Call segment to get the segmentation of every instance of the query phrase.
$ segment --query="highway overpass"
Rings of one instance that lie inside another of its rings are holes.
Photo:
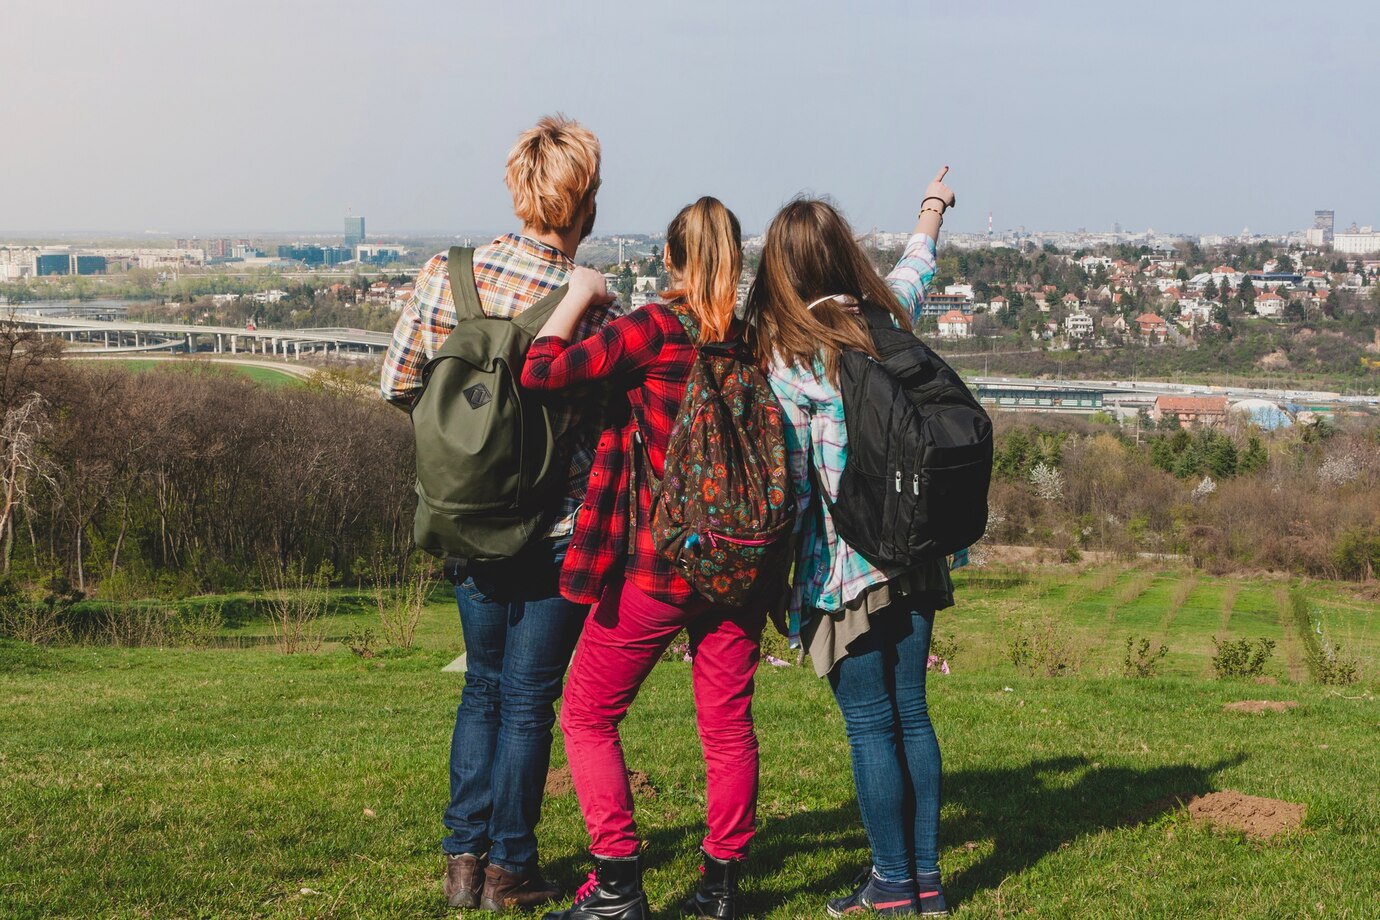
[[[313,352],[341,354],[375,354],[386,350],[391,340],[390,334],[349,328],[259,329],[167,323],[147,323],[42,314],[17,309],[11,314],[14,323],[67,339],[84,354],[133,354],[164,351],[193,353],[203,349],[214,353],[279,355],[290,358]]]

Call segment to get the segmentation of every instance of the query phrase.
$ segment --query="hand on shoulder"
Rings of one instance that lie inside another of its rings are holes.
[[[567,298],[573,305],[577,303],[585,307],[610,303],[616,298],[608,291],[605,277],[601,272],[582,266],[577,266],[572,272],[568,281],[569,287]]]

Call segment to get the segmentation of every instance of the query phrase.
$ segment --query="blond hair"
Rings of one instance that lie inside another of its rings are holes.
[[[683,299],[687,307],[700,323],[700,344],[724,341],[733,318],[742,263],[740,223],[734,214],[716,198],[706,196],[680,210],[669,226],[667,233],[668,266],[678,277],[678,288],[664,293],[668,299]]]
[[[594,134],[578,123],[559,114],[543,117],[534,127],[522,133],[508,155],[505,182],[512,195],[516,215],[523,223],[539,232],[563,231],[573,226],[583,205],[597,191],[600,180],[601,147]]]

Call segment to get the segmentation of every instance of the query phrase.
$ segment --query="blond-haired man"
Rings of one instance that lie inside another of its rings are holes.
[[[548,533],[517,557],[500,562],[467,564],[448,559],[447,571],[454,583],[467,656],[466,680],[457,713],[450,754],[450,803],[445,812],[446,896],[450,907],[529,908],[554,900],[560,892],[541,877],[534,829],[539,819],[551,745],[555,702],[587,609],[559,595],[559,568],[585,493],[597,432],[591,418],[570,423],[560,454],[569,456],[569,481]],[[506,180],[521,227],[474,251],[474,281],[486,315],[512,318],[572,277],[577,247],[593,228],[600,177],[600,147],[597,138],[580,124],[559,116],[544,118],[520,136],[508,156]],[[438,351],[458,322],[449,284],[447,254],[441,252],[424,266],[394,331],[380,382],[385,399],[409,407],[421,390],[423,365]],[[580,333],[589,336],[611,317],[608,308],[590,316]],[[562,408],[574,420],[576,405]]]

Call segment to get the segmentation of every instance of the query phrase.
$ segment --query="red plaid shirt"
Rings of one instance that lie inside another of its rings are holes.
[[[601,432],[587,491],[560,577],[563,596],[577,603],[597,603],[606,580],[625,564],[625,576],[654,599],[682,605],[696,595],[691,587],[656,550],[650,535],[651,490],[645,462],[639,471],[637,518],[634,552],[628,553],[630,463],[634,431],[640,431],[654,474],[661,477],[669,439],[693,366],[696,350],[677,314],[665,304],[651,304],[608,324],[598,333],[573,345],[553,336],[538,338],[529,350],[522,378],[523,387],[549,391],[589,381],[608,379],[627,393],[623,419]]]

